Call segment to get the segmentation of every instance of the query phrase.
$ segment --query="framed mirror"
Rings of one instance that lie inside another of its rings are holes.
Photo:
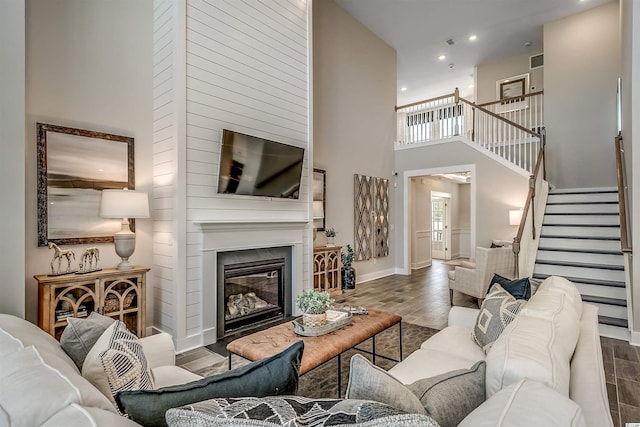
[[[100,218],[99,213],[100,202],[103,189],[134,189],[134,139],[129,137],[41,123],[37,123],[37,176],[38,246],[46,246],[49,241],[62,245],[113,242],[113,235],[121,229],[121,220]],[[135,221],[130,219],[131,230],[135,232]]]
[[[313,208],[312,210],[314,227],[319,231],[325,231],[326,223],[325,217],[326,213],[326,171],[321,169],[314,168],[313,173]]]

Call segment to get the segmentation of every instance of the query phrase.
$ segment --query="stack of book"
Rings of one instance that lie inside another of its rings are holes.
[[[69,317],[86,317],[89,313],[87,307],[83,305],[80,305],[76,314],[75,315],[73,309],[63,310],[56,310],[55,313],[56,322],[61,321]]]

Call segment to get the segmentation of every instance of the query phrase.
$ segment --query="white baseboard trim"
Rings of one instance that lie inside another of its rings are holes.
[[[356,276],[356,284],[358,284],[385,277],[395,274],[395,268],[389,268],[391,269],[382,270],[366,274]]]
[[[404,269],[405,268],[399,268],[399,267],[394,269],[394,274],[403,275],[410,275],[411,273],[411,272]]]
[[[204,346],[216,343],[217,341],[217,328],[213,327],[215,328],[211,328],[203,330],[202,337],[203,344]]]
[[[176,352],[179,353],[198,348],[203,346],[203,338],[202,334],[196,334],[184,338],[177,341],[176,346]]]
[[[630,334],[630,343],[631,345],[640,346],[640,332],[633,332],[633,330]]]
[[[419,263],[412,263],[411,268],[413,270],[419,269],[431,266],[431,261],[426,260]]]

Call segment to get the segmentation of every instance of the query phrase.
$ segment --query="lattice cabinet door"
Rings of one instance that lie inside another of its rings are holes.
[[[97,288],[97,281],[89,279],[72,282],[60,283],[52,284],[48,286],[39,286],[39,299],[40,303],[39,312],[39,326],[49,334],[59,339],[67,323],[66,319],[69,317],[87,317],[89,313],[96,310],[99,306]]]
[[[341,270],[342,266],[341,259],[341,246],[323,246],[314,248],[314,258],[313,282],[315,290],[326,291],[333,295],[342,293],[341,276]]]
[[[120,320],[133,332],[140,338],[144,332],[144,311],[139,308],[144,306],[145,284],[145,273],[139,273],[137,274],[132,274],[126,277],[106,278],[103,280],[101,297],[101,314]]]

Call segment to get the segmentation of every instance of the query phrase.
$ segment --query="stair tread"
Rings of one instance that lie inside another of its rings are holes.
[[[577,283],[596,285],[617,287],[625,288],[625,282],[616,281],[604,280],[584,278],[580,278],[567,276],[562,276],[566,279],[572,282]],[[539,280],[543,280],[553,275],[548,274],[534,273],[532,277]]]
[[[545,223],[543,220],[543,226],[556,227],[579,227],[600,228],[618,228],[621,226],[618,224],[564,224],[551,224]]]
[[[618,191],[616,190],[604,190],[582,191],[568,191],[558,190],[554,190],[547,193],[550,195],[564,195],[585,194],[611,194],[616,193],[617,195]]]
[[[580,253],[591,254],[614,255],[624,255],[621,251],[608,250],[588,249],[581,249],[559,248],[543,247],[539,247],[537,251],[544,251],[563,252]]]
[[[552,205],[556,206],[565,205],[601,205],[605,204],[609,205],[618,204],[618,202],[616,201],[592,201],[588,202],[584,201],[578,201],[576,202],[548,202],[547,205]]]
[[[595,269],[611,270],[620,271],[624,271],[624,266],[611,265],[607,264],[602,264],[582,263],[566,261],[560,261],[542,260],[536,259],[535,263],[536,265],[540,264],[551,265],[566,267],[590,268]]]
[[[550,235],[542,234],[541,233],[540,238],[559,239],[569,239],[592,240],[603,240],[607,241],[611,240],[615,240],[619,241],[621,239],[618,237],[606,237],[584,236],[576,236],[554,235]]]
[[[619,216],[619,212],[553,212],[549,213],[545,212],[544,216]]]
[[[613,326],[628,327],[628,321],[625,319],[611,318],[613,317],[603,316],[599,315],[598,318],[599,323]]]
[[[582,300],[585,302],[604,304],[619,306],[626,307],[628,303],[623,299],[607,297],[587,295],[581,295]]]

